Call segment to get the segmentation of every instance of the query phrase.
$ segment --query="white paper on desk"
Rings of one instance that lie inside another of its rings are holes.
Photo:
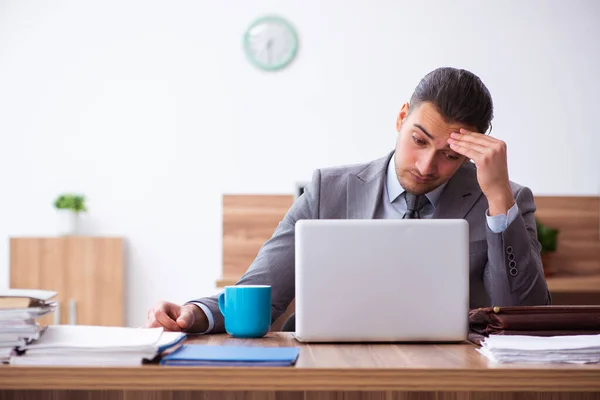
[[[600,354],[571,354],[567,353],[559,354],[555,353],[551,354],[523,354],[518,352],[500,353],[496,351],[482,348],[477,350],[483,355],[487,357],[491,361],[495,363],[530,363],[543,364],[554,363],[581,364],[600,363]]]
[[[0,292],[0,297],[23,297],[35,299],[44,301],[48,301],[57,295],[56,291],[43,290],[33,289],[2,289]]]
[[[53,366],[76,367],[83,366],[87,367],[96,366],[105,367],[109,366],[114,367],[130,367],[143,365],[140,357],[133,357],[119,356],[99,358],[97,357],[76,357],[72,356],[64,357],[47,357],[25,356],[19,357],[10,357],[8,362],[12,365],[21,366]]]
[[[163,331],[163,332],[157,344],[158,349],[165,349],[169,348],[174,345],[181,342],[187,335],[181,332],[175,332]]]
[[[116,327],[72,325],[50,325],[40,339],[33,343],[24,347],[29,352],[41,351],[46,349],[51,350],[62,350],[67,351],[71,349],[80,351],[84,350],[97,351],[113,351],[117,349],[121,351],[143,351],[157,348],[164,328],[138,328]]]
[[[491,335],[482,342],[482,346],[478,351],[493,362],[504,363],[518,362],[523,363],[570,363],[575,364],[600,363],[600,335],[575,335],[547,337],[515,335]]]
[[[57,304],[56,302],[50,302],[44,307],[34,307],[18,309],[4,309],[0,310],[0,320],[3,324],[7,324],[19,322],[28,320],[32,320],[38,318],[51,312],[55,311]]]
[[[531,350],[535,351],[550,350],[585,349],[592,349],[596,348],[600,349],[600,335],[579,335],[557,336],[546,337],[536,336],[514,335],[491,335],[482,342],[482,347],[497,349],[524,350]]]

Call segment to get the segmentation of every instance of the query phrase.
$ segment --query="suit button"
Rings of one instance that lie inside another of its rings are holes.
[[[513,249],[512,246],[508,246],[506,249],[506,250],[508,254],[512,254],[513,253]]]
[[[515,268],[511,268],[509,271],[511,275],[512,276],[516,276],[518,274],[518,270]]]
[[[513,261],[515,259],[515,255],[512,253],[508,255],[508,257],[509,261]]]
[[[509,264],[509,268],[514,269],[512,268],[516,268],[516,262],[514,261],[510,261]]]

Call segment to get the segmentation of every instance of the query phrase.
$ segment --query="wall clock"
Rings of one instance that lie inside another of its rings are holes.
[[[258,68],[267,71],[274,71],[279,70],[289,65],[296,56],[298,48],[298,37],[296,32],[289,22],[278,16],[265,16],[254,21],[248,28],[244,36],[243,44],[246,55],[249,61]]]

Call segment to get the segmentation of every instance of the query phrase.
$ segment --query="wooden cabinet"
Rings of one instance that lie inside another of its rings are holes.
[[[122,238],[66,236],[66,237],[32,238],[10,238],[10,287],[52,290],[57,291],[59,306],[56,313],[40,320],[41,323],[118,326],[124,326],[124,281],[123,242]]]

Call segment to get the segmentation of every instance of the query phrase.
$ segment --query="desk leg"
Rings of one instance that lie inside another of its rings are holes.
[[[225,392],[159,391],[64,391],[60,390],[36,391],[23,390],[19,391],[0,391],[0,400],[77,400],[81,399],[90,400],[596,400],[600,399],[600,393],[585,393],[581,392],[567,393],[537,393],[533,392],[521,393],[445,392],[322,392]]]

